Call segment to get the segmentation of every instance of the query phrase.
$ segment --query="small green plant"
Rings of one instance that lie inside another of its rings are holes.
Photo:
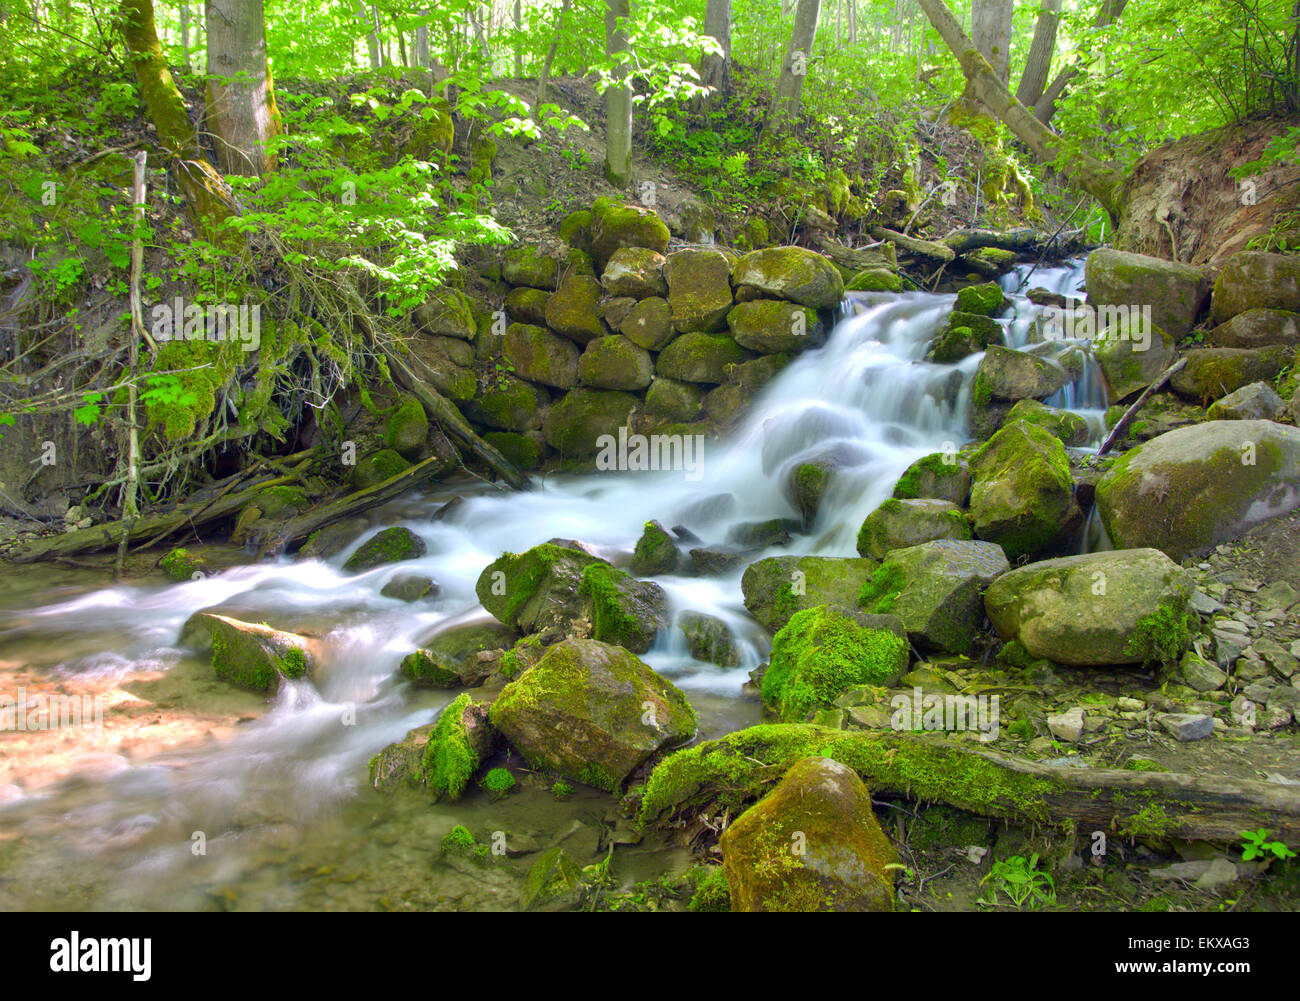
[[[562,800],[566,799],[572,795],[574,791],[573,786],[562,780],[557,780],[551,788],[553,795],[558,799]]]
[[[1037,870],[1039,856],[1035,853],[1027,860],[1022,856],[1014,856],[994,863],[989,874],[982,880],[980,885],[994,879],[993,897],[985,903],[995,904],[998,891],[1005,893],[1018,910],[1028,904],[1031,909],[1043,903],[1056,903],[1054,883],[1050,874]]]
[[[483,789],[497,798],[501,798],[508,794],[516,785],[516,780],[507,768],[493,768],[486,773],[480,784]]]
[[[1270,854],[1278,860],[1284,860],[1296,857],[1296,853],[1281,841],[1268,841],[1269,833],[1265,828],[1257,831],[1244,831],[1239,833],[1245,840],[1242,845],[1242,861],[1251,861],[1258,858],[1267,858]]]

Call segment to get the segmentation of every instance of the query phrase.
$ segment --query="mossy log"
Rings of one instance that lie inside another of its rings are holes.
[[[853,274],[861,271],[882,268],[897,272],[897,261],[894,243],[885,240],[876,246],[859,249],[853,249],[831,240],[824,239],[819,242],[818,250],[835,264]]]
[[[942,243],[960,256],[975,250],[985,248],[995,248],[1013,251],[1037,250],[1045,240],[1038,232],[1030,228],[1021,228],[1002,232],[983,229],[965,229],[954,232],[945,237]]]
[[[674,753],[658,765],[645,786],[640,816],[642,824],[659,824],[728,808],[734,813],[763,795],[801,757],[826,754],[854,769],[873,792],[946,805],[991,818],[1027,825],[1076,824],[1080,830],[1149,838],[1179,838],[1227,843],[1239,840],[1239,831],[1264,827],[1281,840],[1292,843],[1300,837],[1300,788],[1213,775],[1197,776],[1149,771],[1054,767],[932,737],[862,731],[844,731],[807,724],[760,725]]]
[[[957,257],[953,250],[944,244],[909,236],[878,226],[872,226],[869,231],[873,238],[894,243],[899,250],[909,254],[939,263],[949,263]]]

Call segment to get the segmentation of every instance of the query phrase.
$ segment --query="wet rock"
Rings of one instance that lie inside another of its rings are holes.
[[[599,317],[597,305],[601,295],[601,286],[593,277],[571,271],[563,277],[555,293],[548,298],[545,312],[547,325],[553,332],[584,346],[590,342],[605,335],[606,331]]]
[[[168,578],[177,582],[187,581],[205,574],[205,565],[202,560],[183,548],[175,548],[170,551],[159,561],[159,565]]]
[[[1010,304],[997,282],[989,282],[983,284],[966,287],[958,290],[955,311],[988,316],[996,316]]]
[[[874,817],[869,793],[855,771],[831,759],[814,756],[797,761],[769,794],[735,820],[722,836],[723,870],[730,890],[731,908],[736,911],[890,911],[893,905],[893,876],[888,866],[896,862],[895,851]]]
[[[484,570],[476,583],[476,594],[483,607],[499,621],[524,633],[538,632],[549,627],[564,627],[583,616],[586,601],[578,594],[584,569],[589,565],[606,561],[580,550],[547,543],[520,554],[505,553]]]
[[[1005,342],[1005,332],[1002,326],[992,319],[986,316],[955,311],[950,317],[947,326],[940,332],[927,350],[926,359],[939,364],[950,364],[958,362],[970,355],[994,346],[1002,346]]]
[[[1050,396],[1069,382],[1069,374],[1057,363],[1029,353],[991,345],[980,364],[973,384],[972,397],[987,394],[996,399],[1011,401]]]
[[[427,546],[421,538],[409,529],[401,526],[395,526],[381,531],[361,545],[344,563],[343,569],[350,572],[360,572],[391,563],[420,558],[426,554]]]
[[[727,542],[734,545],[759,549],[774,546],[788,546],[791,541],[791,532],[799,532],[802,528],[801,522],[791,519],[776,518],[760,522],[746,522],[735,525],[728,531]]]
[[[664,296],[667,292],[667,285],[662,272],[666,258],[656,251],[641,247],[627,247],[616,250],[609,260],[601,277],[601,284],[609,295],[639,299],[654,296]]]
[[[878,565],[874,559],[782,556],[759,560],[745,569],[741,584],[745,607],[768,630],[775,631],[784,626],[795,612],[820,605],[839,605],[856,607],[861,589]]]
[[[408,602],[418,601],[423,598],[436,596],[441,588],[430,578],[422,575],[397,574],[384,585],[380,592],[382,596]]]
[[[727,573],[744,562],[748,551],[739,548],[719,546],[694,547],[688,551],[694,573],[699,576],[717,576]]]
[[[503,372],[497,376],[494,385],[486,389],[464,407],[466,416],[483,427],[512,432],[525,432],[539,427],[546,408],[549,404],[549,396],[545,390]]]
[[[678,620],[678,627],[686,639],[687,648],[692,657],[723,667],[734,667],[740,665],[740,653],[734,636],[725,622],[717,617],[698,612],[684,612]]]
[[[657,750],[689,741],[696,731],[695,713],[681,692],[626,649],[592,640],[570,639],[551,647],[535,666],[505,688],[491,708],[490,721],[532,765],[615,793],[628,774]]]
[[[571,340],[561,337],[542,327],[515,323],[507,327],[503,347],[503,355],[518,377],[562,390],[570,389],[577,385],[579,350]]]
[[[416,399],[407,399],[397,409],[389,419],[384,436],[384,445],[408,460],[416,460],[423,451],[429,431],[429,423],[422,405]]]
[[[718,385],[725,381],[728,366],[743,363],[754,356],[735,342],[729,335],[695,332],[683,334],[672,341],[659,355],[656,365],[656,375],[686,382]]]
[[[736,264],[732,278],[738,290],[746,285],[759,296],[782,299],[819,309],[831,309],[838,306],[843,296],[843,279],[831,261],[817,253],[799,247],[781,247],[755,251],[742,257]]]
[[[1155,325],[1177,339],[1189,332],[1209,298],[1209,284],[1201,269],[1143,255],[1103,248],[1089,255],[1086,267],[1086,280],[1089,304],[1095,307],[1116,306],[1132,309],[1150,306]]]
[[[883,267],[865,269],[854,274],[845,285],[845,292],[889,292],[898,293],[903,290],[901,280],[896,272]]]
[[[210,646],[213,668],[217,678],[243,688],[274,695],[283,678],[296,679],[309,676],[315,667],[316,658],[310,638],[293,633],[200,610],[191,617],[182,629],[182,642],[198,646]]]
[[[639,580],[606,564],[596,563],[584,568],[578,594],[588,599],[592,626],[591,635],[597,640],[622,646],[635,653],[644,653],[652,646],[657,636],[668,624],[668,605],[666,592],[656,583]]]
[[[689,383],[662,377],[655,377],[645,395],[645,410],[647,414],[665,421],[676,422],[688,422],[695,419],[699,414],[706,391],[703,387]]]
[[[1013,406],[1007,416],[1008,421],[1022,420],[1041,428],[1059,440],[1068,447],[1084,446],[1088,443],[1090,435],[1088,424],[1081,416],[1070,411],[1046,406],[1038,401],[1030,399],[1022,399]]]
[[[438,718],[421,755],[419,769],[420,777],[435,800],[459,800],[479,766],[491,753],[495,733],[488,719],[488,705],[474,701],[466,692],[447,705]]]
[[[1063,444],[1042,429],[1019,420],[1002,428],[976,452],[969,463],[974,480],[969,504],[976,538],[998,543],[1011,559],[1043,550],[1070,534],[1082,519],[1073,491],[1073,480]]]
[[[820,331],[820,323],[815,310],[782,301],[760,299],[737,304],[727,313],[726,321],[732,336],[742,347],[764,354],[799,351],[816,342]]]
[[[1096,340],[1093,353],[1105,379],[1111,401],[1121,400],[1145,388],[1157,379],[1174,360],[1176,339],[1159,327],[1144,329],[1137,333],[1122,324],[1101,331]]]
[[[645,524],[643,533],[636,546],[629,569],[634,574],[640,576],[651,576],[674,573],[681,559],[681,555],[673,536],[657,521],[650,521]]]
[[[357,463],[350,478],[355,489],[363,489],[379,484],[410,468],[411,464],[393,449],[386,448],[363,457]]]
[[[649,353],[621,335],[612,335],[597,338],[591,341],[579,359],[578,374],[580,384],[594,388],[633,391],[643,390],[651,384],[654,366]]]
[[[370,527],[369,522],[364,518],[359,516],[332,523],[313,532],[296,554],[296,559],[327,559],[346,549],[355,539]],[[393,453],[394,457],[403,462],[400,458]]]
[[[585,388],[573,390],[552,406],[543,424],[543,432],[546,443],[566,457],[585,457],[595,455],[601,448],[601,439],[605,436],[618,436],[619,429],[630,425],[630,416],[639,403],[637,396],[627,392]]]
[[[838,463],[830,459],[823,459],[818,461],[802,462],[792,468],[786,484],[786,494],[800,514],[803,526],[808,527],[814,523],[822,501],[833,480]]]
[[[418,787],[424,785],[424,778],[420,764],[434,724],[430,724],[410,730],[403,740],[387,746],[369,760],[368,770],[370,786],[381,791],[389,791],[404,787]]]
[[[925,456],[915,461],[904,472],[895,486],[893,496],[899,499],[932,498],[948,501],[960,507],[966,505],[970,495],[971,479],[969,466],[966,460],[955,452],[947,453],[940,452]]]
[[[861,526],[857,540],[859,555],[882,559],[892,550],[905,548],[940,539],[962,540],[971,538],[970,526],[964,514],[957,505],[949,501],[930,499],[899,500],[892,497],[869,515]]]
[[[1255,382],[1232,392],[1213,403],[1207,410],[1207,420],[1276,420],[1286,407],[1285,403],[1265,382]]]

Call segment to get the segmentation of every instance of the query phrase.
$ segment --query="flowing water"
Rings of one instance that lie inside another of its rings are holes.
[[[594,831],[611,818],[611,800],[583,789],[565,805],[529,785],[498,804],[473,795],[458,804],[431,806],[418,796],[382,797],[365,783],[367,758],[433,716],[449,695],[413,690],[394,675],[401,656],[447,626],[486,617],[473,593],[480,571],[505,550],[518,552],[555,537],[577,539],[614,560],[627,556],[648,519],[687,528],[707,543],[721,543],[739,523],[797,515],[782,486],[798,462],[831,457],[839,468],[813,526],[781,552],[855,556],[856,530],[918,456],[964,445],[970,386],[980,354],[953,365],[926,364],[923,352],[953,306],[952,295],[854,293],[825,345],[802,355],[757,395],[742,426],[724,442],[706,442],[700,476],[683,471],[615,472],[542,479],[530,493],[462,486],[456,506],[440,511],[456,490],[387,506],[376,523],[407,525],[428,543],[426,557],[352,576],[340,566],[368,533],[329,561],[277,562],[237,567],[190,582],[90,589],[72,573],[45,571],[50,586],[33,600],[30,576],[22,593],[0,593],[1,664],[72,691],[87,685],[120,694],[118,683],[148,708],[209,706],[228,722],[154,753],[98,747],[91,736],[68,734],[70,756],[83,755],[81,775],[43,786],[0,779],[0,906],[52,908],[511,907],[527,857],[485,875],[436,864],[437,842],[457,822],[479,831],[507,830],[522,843],[567,837],[594,853]],[[691,659],[678,630],[668,630],[644,659],[683,688],[699,710],[702,737],[717,735],[759,721],[759,706],[741,693],[748,674],[766,654],[766,638],[742,609],[739,569],[721,577],[660,577],[675,613],[700,610],[727,620],[741,641],[741,666],[727,670]],[[175,645],[188,616],[216,604],[232,615],[322,635],[325,654],[314,680],[286,683],[270,706],[211,680],[211,667]],[[1105,395],[1089,354],[1077,379],[1051,402],[1083,413],[1098,434]],[[413,606],[380,595],[392,575],[426,573],[442,587],[436,599]],[[1028,345],[1037,307],[1014,294],[1007,343],[1052,353],[1069,345]],[[1080,287],[1082,262],[1034,272],[1030,284],[1069,294]],[[1009,294],[1019,287],[1027,266],[1002,280]],[[657,865],[645,848],[647,873]]]

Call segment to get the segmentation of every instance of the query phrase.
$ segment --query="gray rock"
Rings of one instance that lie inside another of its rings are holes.
[[[1047,723],[1050,731],[1057,739],[1071,743],[1078,743],[1084,731],[1085,719],[1084,709],[1080,707],[1074,707],[1061,714],[1047,716]]]
[[[1214,729],[1214,720],[1212,716],[1180,713],[1157,715],[1157,720],[1164,729],[1179,741],[1188,742],[1203,739],[1210,736]]]
[[[1229,677],[1213,663],[1206,660],[1193,651],[1188,651],[1183,657],[1179,667],[1179,673],[1185,684],[1199,692],[1215,691],[1223,687]]]

